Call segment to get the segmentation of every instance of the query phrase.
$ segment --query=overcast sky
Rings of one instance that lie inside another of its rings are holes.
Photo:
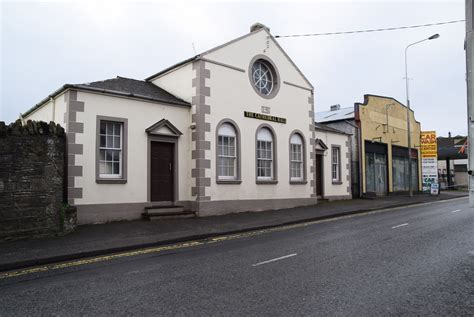
[[[193,42],[197,54],[248,32],[250,25],[257,21],[266,24],[274,35],[346,31],[423,24],[465,19],[464,0],[452,1],[411,1],[281,2],[196,2],[175,1],[163,2],[106,2],[90,1],[24,2],[4,1],[1,5],[1,96],[0,119],[9,122],[18,118],[18,114],[25,111],[65,83],[83,83],[121,76],[142,79],[168,66],[194,55]],[[282,38],[277,40],[315,87],[315,111],[328,110],[330,105],[339,103],[343,107],[353,106],[354,102],[363,102],[364,93],[390,96],[405,104],[406,100],[404,76],[404,50],[407,45],[436,33],[441,34],[439,39],[424,42],[409,49],[410,100],[417,119],[421,122],[423,130],[436,130],[439,135],[467,133],[464,37],[466,32],[464,23],[396,31],[320,37]]]

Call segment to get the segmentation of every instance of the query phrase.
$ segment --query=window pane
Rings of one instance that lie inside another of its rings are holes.
[[[105,155],[106,153],[105,158],[105,160],[108,161],[112,161],[112,151],[108,150],[105,150]]]
[[[106,164],[105,162],[105,169],[106,167],[105,174],[112,174],[112,163],[107,162]]]
[[[99,159],[102,161],[106,160],[105,159],[105,150],[100,150]]]
[[[107,134],[106,141],[106,147],[108,148],[112,148],[113,146],[113,137],[108,135]]]
[[[100,147],[106,147],[106,136],[100,136]]]
[[[104,162],[100,162],[99,167],[99,173],[101,174],[105,174],[106,170],[105,165],[107,164]]]
[[[100,134],[106,134],[106,123],[102,121],[100,123]]]
[[[119,163],[117,162],[115,163],[113,163],[113,174],[118,174],[116,175],[120,174],[119,169]]]
[[[120,137],[114,137],[114,148],[120,148],[121,146],[120,141]]]

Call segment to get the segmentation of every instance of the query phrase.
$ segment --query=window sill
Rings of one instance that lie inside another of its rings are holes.
[[[96,183],[99,184],[123,184],[127,183],[127,180],[125,179],[96,179]]]
[[[216,182],[218,184],[241,184],[242,181],[240,180],[229,180],[221,179],[217,179]]]
[[[277,184],[278,182],[278,180],[258,180],[257,178],[256,183],[257,184]]]
[[[294,180],[296,181],[290,181],[290,184],[295,184],[295,185],[299,184],[303,185],[309,183],[306,181],[302,181],[304,180],[298,181]]]
[[[334,181],[333,179],[332,184],[336,185],[340,185],[344,183],[341,181]]]

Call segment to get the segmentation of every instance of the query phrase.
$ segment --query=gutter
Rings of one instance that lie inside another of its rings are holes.
[[[51,98],[55,98],[56,96],[70,88],[72,88],[75,86],[70,84],[66,84],[64,85],[43,99],[38,103],[26,111],[25,113],[21,114],[20,113],[20,118],[27,116],[39,108],[45,103],[51,100]]]
[[[159,99],[151,97],[138,94],[128,93],[119,91],[111,90],[100,88],[92,87],[81,85],[73,85],[74,88],[81,90],[96,92],[105,93],[116,95],[141,99],[153,101],[170,104],[183,106],[186,107],[190,107],[190,104],[186,102],[177,102]]]
[[[32,107],[24,113],[20,114],[20,118],[27,116],[39,108],[47,102],[55,98],[60,94],[70,89],[74,89],[86,91],[96,92],[115,95],[134,98],[156,102],[186,107],[190,107],[190,104],[185,102],[178,102],[163,100],[151,97],[138,94],[128,93],[118,91],[92,87],[81,85],[66,84],[61,87]]]

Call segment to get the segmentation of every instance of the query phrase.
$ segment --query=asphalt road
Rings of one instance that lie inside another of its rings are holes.
[[[73,265],[10,277],[0,277],[0,316],[49,315],[185,315],[191,316],[228,315],[290,316],[299,315],[371,316],[388,315],[474,315],[474,209],[468,207],[467,198],[391,210],[329,221],[211,240],[191,246],[166,249],[139,255],[129,254],[114,259]]]

